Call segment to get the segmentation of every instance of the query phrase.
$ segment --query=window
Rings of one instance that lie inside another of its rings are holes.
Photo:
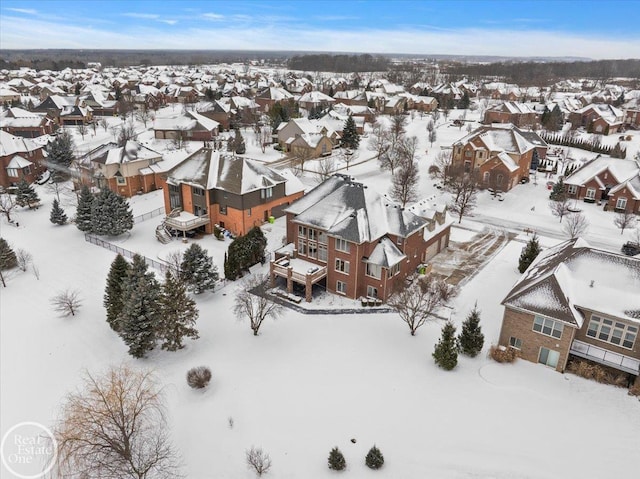
[[[126,178],[125,178],[121,176],[116,176],[116,181],[117,185],[126,185]]]
[[[343,239],[339,238],[335,238],[335,249],[338,251],[349,253],[350,249],[350,243],[347,241]]]
[[[341,259],[336,259],[335,262],[335,269],[336,271],[348,274],[349,272],[349,262]]]
[[[173,209],[182,207],[181,196],[181,191],[180,186],[169,184],[168,187],[170,203],[170,207]]]
[[[556,369],[559,358],[559,352],[542,347],[540,349],[538,362],[547,366],[554,368]]]
[[[619,322],[614,320],[602,318],[592,314],[587,330],[586,335],[593,338],[629,349],[632,349],[638,333],[638,327]]]
[[[514,337],[510,337],[509,342],[509,346],[516,349],[520,350],[522,346],[522,340],[519,338]]]
[[[250,216],[252,215],[252,209],[250,208],[248,208],[247,212],[247,216],[251,217]]]
[[[346,294],[347,286],[346,282],[341,281],[337,281],[336,284],[336,292],[343,294]]]
[[[366,275],[377,279],[381,279],[381,267],[378,265],[367,263],[366,266]]]
[[[595,199],[596,191],[594,188],[588,188],[586,192],[585,198],[588,199],[593,200]]]
[[[323,262],[327,262],[328,255],[327,242],[327,236],[325,232],[302,226],[298,226],[298,253]]]
[[[567,190],[568,194],[572,195],[576,194],[577,190],[577,185],[568,185],[568,189]]]
[[[299,237],[298,240],[298,253],[305,256],[307,255],[307,245],[306,240],[303,239]]]
[[[490,179],[490,173],[488,172],[484,172],[483,177],[483,181],[484,183],[488,183]]]
[[[301,237],[306,237],[307,233],[306,232],[306,227],[300,226],[298,226],[298,236]]]
[[[269,188],[262,189],[261,192],[261,199],[267,199],[272,197],[273,195],[273,187],[267,187]]]
[[[18,169],[16,168],[7,168],[7,175],[11,177],[17,177],[19,176]]]
[[[627,202],[627,198],[623,197],[621,197],[617,199],[616,204],[616,209],[626,209]]]
[[[563,324],[559,322],[546,318],[539,316],[535,316],[534,321],[533,330],[542,334],[549,336],[554,337],[558,339],[561,338],[563,330]]]
[[[200,196],[204,197],[205,193],[205,190],[201,188],[197,187],[192,187],[192,192],[194,196]]]
[[[318,243],[318,260],[326,263],[327,262],[328,254],[327,245],[322,243]]]
[[[464,152],[464,156],[468,158],[470,158],[472,154],[473,153],[469,150],[467,150]]]
[[[400,272],[400,263],[397,263],[389,268],[387,273],[389,278],[393,277],[394,276]]]
[[[504,177],[502,174],[498,174],[497,177],[496,183],[498,186],[502,186],[503,185]]]
[[[227,215],[227,206],[225,205],[219,205],[219,210],[220,214],[225,215]]]
[[[369,297],[376,298],[378,297],[378,293],[377,288],[376,288],[372,286],[367,286],[367,296]]]

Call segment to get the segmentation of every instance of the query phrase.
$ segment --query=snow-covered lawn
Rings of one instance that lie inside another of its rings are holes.
[[[245,465],[244,452],[253,445],[264,447],[274,462],[269,478],[335,477],[326,465],[330,448],[339,446],[349,465],[344,477],[359,478],[578,478],[627,477],[640,458],[640,402],[620,390],[522,361],[509,365],[496,364],[485,357],[489,344],[497,340],[502,314],[501,300],[518,277],[516,266],[522,243],[511,242],[465,286],[447,313],[458,326],[477,300],[486,339],[485,350],[475,359],[461,357],[454,372],[440,371],[430,358],[442,324],[429,323],[412,338],[406,326],[394,314],[305,315],[288,310],[279,320],[265,322],[258,337],[254,337],[246,321],[237,321],[232,312],[235,283],[198,297],[200,338],[177,353],[155,351],[145,360],[132,360],[122,342],[106,323],[102,300],[106,275],[114,254],[84,241],[82,234],[72,225],[57,227],[48,221],[52,195],[41,187],[37,189],[44,202],[40,210],[19,212],[20,228],[1,223],[2,235],[15,247],[30,251],[41,275],[39,281],[31,272],[13,274],[0,292],[0,357],[2,434],[19,421],[37,421],[51,426],[63,395],[77,386],[84,368],[94,373],[121,362],[155,370],[164,387],[174,442],[183,456],[187,478],[254,478]],[[155,240],[154,229],[161,216],[135,226],[131,234],[116,241],[124,247],[153,257],[184,244],[176,241],[165,247]],[[61,318],[51,311],[49,300],[59,289],[78,288],[85,303],[76,318]],[[187,369],[203,364],[212,368],[213,381],[205,392],[189,389],[185,379]],[[375,442],[385,456],[385,467],[375,473],[364,466],[364,455]],[[159,193],[133,198],[133,208],[137,215],[161,206]],[[221,254],[226,244],[211,238],[200,240],[222,268]],[[272,250],[279,245],[284,231],[278,222],[267,232]],[[454,234],[457,241],[471,240],[473,232],[460,231]],[[507,200],[495,209],[515,214]]]

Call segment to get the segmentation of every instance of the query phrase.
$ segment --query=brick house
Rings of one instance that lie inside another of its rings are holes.
[[[541,253],[518,281],[502,302],[505,308],[499,341],[500,346],[516,348],[523,359],[547,365],[563,373],[571,357],[581,358],[629,374],[639,384],[640,366],[640,293],[640,259],[593,248],[580,238],[564,242]]]
[[[640,215],[640,161],[632,159],[621,159],[605,157],[599,157],[587,163],[564,180],[569,197],[588,203],[596,203],[608,210],[619,212],[634,212]]]
[[[67,96],[53,95],[47,97],[43,102],[33,109],[32,111],[46,113],[55,120],[58,125],[74,125],[87,124],[91,122],[93,118],[93,110],[83,99],[78,96]]]
[[[432,217],[419,215],[399,206],[375,191],[345,175],[335,174],[285,209],[287,217],[287,245],[277,251],[270,265],[271,284],[275,285],[278,277],[285,279],[288,292],[292,293],[294,283],[305,286],[306,301],[311,301],[313,284],[322,283],[329,292],[350,298],[371,297],[385,301],[396,288],[403,286],[406,277],[416,272],[419,265],[426,262],[448,246],[451,222],[446,221],[446,213],[442,211]]]
[[[37,177],[46,170],[45,161],[45,153],[42,145],[37,144],[33,140],[26,138],[14,136],[4,130],[0,130],[0,186],[4,187],[8,187],[16,184],[24,178],[28,183],[33,183]]]
[[[7,111],[0,114],[0,129],[4,130],[13,135],[28,138],[35,138],[47,134],[53,133],[55,125],[52,119],[45,114],[34,113],[20,108],[9,108]]]
[[[607,135],[616,133],[622,128],[624,120],[624,113],[619,109],[608,104],[591,104],[569,114],[569,121],[574,129],[581,127],[586,128],[589,132]]]
[[[186,111],[185,113],[169,118],[156,118],[153,125],[155,139],[169,139],[173,140],[182,137],[183,140],[204,141],[209,141],[218,136],[219,130],[219,122],[193,111]]]
[[[310,91],[312,92],[305,93],[300,97],[298,101],[300,107],[310,111],[313,108],[320,108],[324,110],[328,108],[336,102],[335,99],[319,91]]]
[[[524,131],[511,124],[495,124],[480,127],[453,144],[453,165],[462,168],[467,172],[476,171],[482,186],[494,188],[503,191],[508,191],[524,178],[528,178],[532,160],[535,154],[540,159],[546,159],[547,143],[534,132]]]
[[[483,122],[484,124],[501,123],[511,123],[518,127],[531,126],[539,122],[540,118],[538,114],[527,105],[523,103],[513,102],[507,101],[489,108],[485,112]]]
[[[213,225],[217,224],[237,235],[244,235],[254,226],[260,225],[269,220],[270,216],[277,217],[284,215],[283,211],[289,204],[303,195],[304,187],[299,180],[287,172],[279,173],[257,161],[229,155],[205,146],[189,156],[177,165],[161,175],[163,179],[164,203],[167,214],[177,209],[182,211],[181,216],[170,219],[170,226],[183,231],[199,228],[209,234],[213,232]]]
[[[340,135],[334,130],[330,128],[326,122],[322,120],[311,120],[304,118],[297,118],[285,123],[281,123],[276,130],[278,142],[284,151],[291,151],[291,145],[295,140],[304,135],[307,135],[312,143],[317,144],[319,139],[312,140],[312,137],[318,136],[329,138],[331,145],[327,151],[330,152],[333,147],[338,146],[340,139]]]
[[[286,90],[282,88],[273,87],[269,87],[259,92],[255,97],[255,101],[260,107],[261,111],[268,113],[275,103],[279,102],[282,104],[287,104],[292,107],[295,101],[294,96]]]

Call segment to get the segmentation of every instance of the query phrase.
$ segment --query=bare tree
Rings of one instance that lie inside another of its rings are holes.
[[[414,161],[406,161],[402,163],[400,169],[392,176],[390,194],[393,199],[401,203],[403,208],[408,203],[416,201],[418,198],[417,188],[419,179],[419,174],[418,163]]]
[[[103,118],[98,121],[99,125],[103,128],[105,132],[107,131],[109,126],[108,122],[106,118]]]
[[[33,259],[32,255],[24,249],[17,249],[15,253],[16,253],[17,266],[21,271],[26,272]]]
[[[166,262],[169,268],[177,275],[179,275],[183,259],[183,255],[180,250],[176,250],[171,252],[167,254]]]
[[[174,148],[179,150],[184,148],[187,141],[187,130],[183,127],[178,127],[173,136],[171,143]]]
[[[450,210],[458,215],[459,223],[461,223],[462,217],[470,214],[475,207],[477,199],[478,187],[478,181],[476,171],[465,172],[463,168],[457,168],[451,168],[448,182],[445,186],[452,195],[452,199],[449,205]]]
[[[267,294],[267,284],[268,278],[262,274],[258,274],[245,281],[243,287],[239,289],[235,297],[234,312],[238,319],[249,318],[250,322],[250,326],[253,331],[254,336],[257,336],[260,328],[264,320],[269,317],[276,318],[282,314],[282,306],[272,301]]]
[[[437,155],[433,165],[438,169],[433,169],[433,173],[435,177],[442,181],[443,185],[446,185],[449,181],[450,176],[452,172],[452,167],[453,161],[452,150],[450,151],[440,151]]]
[[[16,208],[17,204],[14,199],[14,197],[8,194],[4,193],[0,195],[0,213],[6,214],[5,215],[8,223],[12,221],[11,216],[12,211]]]
[[[169,441],[167,424],[161,392],[155,379],[150,372],[135,370],[125,365],[109,369],[103,376],[93,376],[86,372],[81,390],[68,395],[61,409],[60,417],[54,429],[54,436],[58,445],[57,471],[61,477],[115,479],[160,479],[181,477],[178,458]]]
[[[136,115],[135,115],[138,120],[142,122],[145,128],[146,128],[148,122],[153,120],[153,115],[145,105],[143,108],[137,111]]]
[[[434,142],[435,142],[437,138],[437,134],[436,130],[434,130],[429,132],[428,139],[430,143],[430,146],[432,146]]]
[[[80,123],[78,126],[78,131],[81,135],[83,140],[87,132],[87,125],[84,123]]]
[[[271,467],[272,463],[269,454],[262,450],[262,448],[257,448],[253,446],[248,450],[246,452],[246,461],[248,466],[254,470],[259,477],[268,472]]]
[[[589,222],[583,213],[578,212],[568,215],[563,227],[564,233],[571,239],[576,238],[585,234],[589,227]]]
[[[628,211],[624,211],[626,212],[616,213],[614,220],[615,226],[621,229],[621,235],[623,234],[625,229],[630,228],[634,228],[636,224],[637,219],[635,213]]]
[[[389,132],[385,128],[380,122],[376,122],[373,126],[368,145],[368,149],[375,152],[378,159],[380,159],[382,155],[384,155],[389,148],[390,144]]]
[[[118,133],[118,137],[117,141],[119,146],[123,146],[128,142],[126,141],[134,140],[137,136],[134,123],[130,121],[131,122],[125,123],[119,128]]]
[[[443,280],[437,279],[433,276],[429,276],[424,279],[418,281],[410,286],[400,290],[394,293],[389,300],[388,304],[397,311],[400,317],[409,327],[411,335],[415,336],[417,329],[423,325],[430,319],[435,319],[434,315],[437,309],[443,306],[454,296],[456,292],[454,288]]]
[[[317,168],[315,173],[318,183],[321,183],[327,179],[335,173],[336,170],[335,159],[331,156],[320,157],[317,164]]]
[[[549,207],[553,216],[559,217],[560,222],[562,222],[563,217],[569,214],[571,206],[569,198],[563,195],[558,201],[549,201]]]
[[[54,310],[64,316],[75,316],[82,304],[78,290],[67,290],[60,292],[55,296],[51,300]]]
[[[257,140],[263,154],[264,153],[268,144],[272,143],[272,130],[270,126],[265,125],[259,128],[257,132]]]

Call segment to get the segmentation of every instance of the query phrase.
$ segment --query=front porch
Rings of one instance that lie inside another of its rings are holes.
[[[294,282],[301,284],[305,286],[305,300],[311,303],[312,295],[312,288],[314,284],[320,281],[327,276],[327,268],[305,260],[288,256],[283,256],[270,262],[270,286],[275,288],[275,281],[276,277],[281,277],[286,279],[287,283],[287,293],[293,294],[293,286]]]
[[[570,349],[570,354],[607,366],[635,375],[640,375],[640,360],[604,349],[600,347],[578,340],[574,340]]]

